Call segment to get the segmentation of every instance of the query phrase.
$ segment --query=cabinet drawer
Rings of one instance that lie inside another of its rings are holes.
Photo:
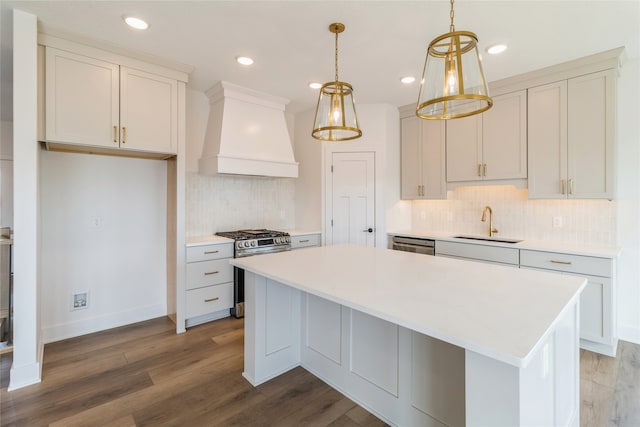
[[[192,262],[205,261],[224,258],[233,258],[233,243],[229,243],[188,247],[186,249],[186,262],[188,263]]]
[[[452,242],[446,241],[437,241],[435,248],[436,255],[441,255],[458,257],[493,262],[507,264],[519,265],[519,250],[515,249],[496,246]]]
[[[525,266],[565,272],[581,274],[604,277],[612,277],[613,271],[612,259],[604,258],[549,252],[525,250],[520,250],[520,265]]]
[[[229,264],[229,259],[219,259],[221,260],[206,261],[191,263],[187,264],[187,277],[186,288],[189,289],[201,288],[201,287],[233,281],[233,266]]]
[[[215,285],[187,291],[186,294],[186,318],[191,318],[207,314],[226,309],[231,308],[233,304],[233,283],[227,283],[225,284]]]
[[[291,236],[291,245],[292,249],[296,249],[305,247],[320,246],[320,234],[309,234],[311,235]]]

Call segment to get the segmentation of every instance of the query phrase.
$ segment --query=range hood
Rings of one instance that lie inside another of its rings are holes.
[[[199,172],[204,175],[227,174],[278,177],[298,177],[298,164],[295,160],[284,113],[285,105],[290,101],[222,81],[206,92],[210,102],[210,110],[203,149],[199,164]]]

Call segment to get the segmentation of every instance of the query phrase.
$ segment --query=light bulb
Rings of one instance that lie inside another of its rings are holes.
[[[342,122],[342,112],[340,99],[338,95],[334,94],[333,96],[332,94],[332,102],[331,113],[333,121],[333,124],[341,124]]]
[[[447,70],[446,83],[447,91],[446,95],[450,95],[457,94],[458,90],[458,77],[457,73],[455,60],[449,59],[447,66]]]

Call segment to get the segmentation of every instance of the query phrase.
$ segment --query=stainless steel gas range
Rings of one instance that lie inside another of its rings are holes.
[[[234,249],[234,258],[286,251],[291,250],[291,244],[290,235],[285,232],[263,229],[248,229],[235,231],[221,232],[215,233],[220,236],[230,238],[235,240]],[[234,306],[231,310],[231,315],[239,318],[244,317],[244,270],[234,266]]]

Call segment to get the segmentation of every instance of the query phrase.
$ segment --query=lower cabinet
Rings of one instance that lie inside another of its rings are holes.
[[[581,348],[615,357],[617,344],[616,312],[614,278],[615,270],[615,261],[611,259],[551,252],[520,250],[520,267],[558,272],[583,277],[589,281],[582,293],[580,301],[580,328]]]
[[[483,262],[488,263],[508,265],[517,267],[519,262],[519,249],[506,248],[504,247],[445,241],[437,241],[435,247],[435,252],[436,256],[442,256]]]
[[[308,247],[313,247],[321,245],[320,233],[311,233],[309,234],[295,234],[291,235],[291,249],[298,249]]]
[[[189,327],[206,322],[229,316],[229,310],[233,305],[233,266],[228,262],[233,256],[233,243],[215,244],[187,247],[186,254],[187,263],[186,268],[186,296],[185,301],[186,317],[186,326]]]

